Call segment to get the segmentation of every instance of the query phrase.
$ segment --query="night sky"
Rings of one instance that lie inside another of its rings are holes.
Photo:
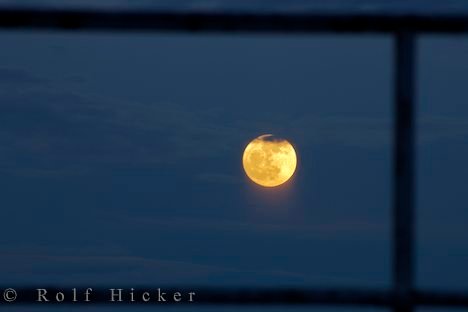
[[[262,35],[222,35],[87,33],[1,31],[0,40],[0,259],[2,284],[14,285],[40,284],[83,285],[176,285],[358,287],[385,289],[391,287],[391,213],[392,39],[386,36]],[[429,289],[468,291],[468,235],[465,227],[468,221],[468,140],[468,41],[466,37],[423,37],[419,40],[418,87],[417,204],[417,286]],[[297,172],[285,186],[272,189],[261,188],[246,178],[241,163],[243,149],[251,139],[269,132],[286,138],[293,143],[299,156]],[[317,308],[317,311],[354,311],[350,310]],[[283,308],[269,311],[303,311]]]

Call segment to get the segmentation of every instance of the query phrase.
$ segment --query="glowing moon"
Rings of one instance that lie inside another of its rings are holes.
[[[243,167],[248,177],[254,182],[265,187],[273,187],[281,185],[291,178],[295,171],[297,164],[297,158],[296,153],[293,147],[287,140],[281,139],[276,139],[272,134],[267,134],[258,137],[251,141],[246,147],[243,154]]]

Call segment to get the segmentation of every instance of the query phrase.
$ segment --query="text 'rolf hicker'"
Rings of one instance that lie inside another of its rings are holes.
[[[78,302],[91,302],[95,301],[124,302],[128,303],[137,302],[156,302],[160,303],[179,302],[194,302],[196,293],[192,291],[185,292],[179,291],[164,291],[160,288],[148,291],[131,288],[127,289],[119,288],[109,288],[104,293],[100,290],[99,295],[95,295],[92,288],[88,288],[81,290],[74,288],[66,290],[51,290],[43,288],[37,288],[37,295],[36,302],[65,302],[69,303]]]

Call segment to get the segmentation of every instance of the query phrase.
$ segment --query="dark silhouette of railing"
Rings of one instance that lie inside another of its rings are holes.
[[[230,33],[234,32],[289,33],[378,33],[392,35],[394,39],[394,78],[393,215],[393,288],[388,291],[349,289],[276,289],[244,288],[240,289],[218,288],[190,288],[198,294],[194,304],[225,304],[248,305],[262,304],[281,305],[349,305],[386,307],[401,312],[411,312],[418,306],[468,307],[468,294],[462,294],[426,291],[416,289],[414,283],[414,208],[415,112],[415,62],[418,34],[425,33],[468,34],[468,15],[442,15],[365,13],[361,14],[303,13],[238,13],[220,12],[140,11],[21,9],[2,8],[0,12],[0,27],[6,29],[53,29],[71,31],[116,31],[203,32],[213,32]],[[23,296],[18,303],[29,304],[35,302],[35,288],[27,287],[19,290]],[[94,303],[108,303],[107,288],[97,288]]]

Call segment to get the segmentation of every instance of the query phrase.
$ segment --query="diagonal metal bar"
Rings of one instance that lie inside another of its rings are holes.
[[[78,9],[52,9],[0,8],[0,28],[53,29],[69,30],[138,31],[225,32],[279,32],[296,33],[319,32],[346,33],[364,32],[377,33],[388,33],[406,30],[414,32],[458,33],[468,33],[468,15],[427,15],[405,14],[368,13],[356,14],[322,13],[281,13],[215,12],[171,11],[133,11]]]

